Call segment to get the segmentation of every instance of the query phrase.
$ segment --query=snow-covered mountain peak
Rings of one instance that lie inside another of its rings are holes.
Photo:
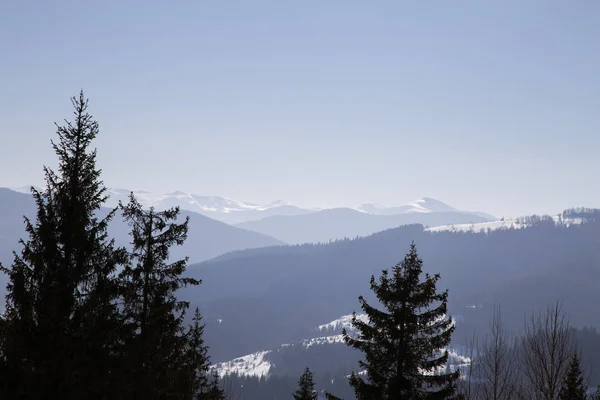
[[[231,199],[219,196],[210,196],[198,195],[190,192],[176,191],[162,194],[149,192],[144,190],[133,190],[133,193],[144,206],[153,206],[157,207],[161,205],[168,207],[179,201],[182,207],[193,211],[203,210],[227,213],[238,211],[266,209],[279,206],[284,205],[283,201],[274,202],[264,205],[255,204]],[[109,189],[108,192],[111,197],[111,201],[115,201],[119,199],[123,196],[128,196],[131,191],[123,189]]]
[[[269,203],[268,206],[275,207],[287,206],[291,206],[294,205],[290,202],[283,200],[276,200]]]
[[[388,207],[382,205],[377,203],[372,202],[370,203],[366,203],[362,204],[356,208],[359,211],[370,214],[377,214]]]
[[[386,215],[413,213],[423,213],[446,212],[461,212],[461,211],[441,201],[428,197],[423,197],[406,204],[398,206],[386,206],[375,203],[366,203],[359,206],[357,210],[371,214]]]
[[[447,204],[435,199],[428,197],[423,197],[409,204],[411,206],[413,206],[416,212],[453,212],[460,211],[455,208],[450,206]]]
[[[27,194],[31,194],[31,187],[33,186],[20,186],[22,187],[17,187],[9,188],[10,190],[21,193]],[[35,185],[32,187],[38,191],[42,191],[43,189],[42,187],[36,186]]]
[[[136,189],[132,190],[121,188],[108,188],[106,193],[109,197],[106,206],[115,208],[120,202],[127,203],[131,192],[133,192],[137,200],[146,208],[153,207],[159,211],[177,206],[184,210],[196,212],[217,220],[230,224],[238,224],[262,219],[275,216],[297,216],[330,209],[343,210],[339,207],[300,207],[284,200],[278,200],[266,203],[257,203],[235,200],[227,197],[198,195],[193,193],[179,190],[163,193],[159,193]],[[372,202],[364,204],[354,209],[346,208],[345,210],[353,210],[368,214],[386,216],[405,214],[433,214],[443,212],[449,212],[469,214],[488,220],[495,220],[495,217],[478,213],[471,213],[458,210],[438,200],[428,197],[423,197],[405,205],[395,206],[386,206]],[[30,193],[30,188],[26,186],[11,189],[23,193]]]

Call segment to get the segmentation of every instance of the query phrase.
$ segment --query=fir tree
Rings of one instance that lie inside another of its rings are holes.
[[[202,317],[197,307],[194,314],[193,323],[188,330],[187,337],[185,358],[181,368],[183,372],[182,376],[186,377],[189,380],[184,383],[184,387],[190,387],[192,393],[197,394],[197,399],[204,400],[225,400],[225,395],[224,390],[219,387],[219,377],[214,372],[211,380],[208,379],[210,363],[210,359],[208,355],[208,349],[204,342],[203,337],[204,325],[201,323]]]
[[[559,394],[559,400],[585,400],[587,388],[585,384],[581,369],[579,360],[576,354],[574,354],[571,359],[569,364],[568,371]]]
[[[325,395],[326,399],[329,400],[343,400],[340,398],[335,396],[328,392],[326,392]]]
[[[304,372],[301,376],[298,383],[299,387],[297,391],[293,394],[294,400],[313,400],[317,399],[317,393],[314,386],[313,374],[307,366]]]
[[[107,238],[107,225],[114,215],[115,209],[102,219],[97,218],[97,213],[107,198],[95,162],[97,152],[89,147],[99,132],[99,125],[87,112],[88,103],[82,92],[72,99],[75,120],[58,127],[58,143],[51,142],[59,161],[57,173],[44,167],[46,187],[43,191],[31,190],[38,210],[35,222],[25,218],[26,231],[30,238],[20,242],[23,247],[20,254],[15,253],[12,267],[2,269],[8,276],[6,306],[2,322],[2,359],[6,372],[3,398],[113,398],[114,380],[119,374],[115,355],[118,329],[117,310],[115,304],[116,290],[115,269],[124,259],[124,249],[115,249],[114,242]]]
[[[196,398],[199,400],[225,400],[226,396],[224,391],[219,385],[219,377],[215,373],[209,383],[207,387],[204,391],[199,393]]]
[[[198,285],[201,281],[181,276],[185,273],[187,258],[169,263],[169,250],[174,245],[182,245],[187,237],[189,217],[182,223],[175,222],[179,214],[179,207],[159,212],[152,208],[145,210],[131,193],[129,204],[122,207],[123,215],[132,228],[132,244],[131,261],[120,274],[123,300],[123,313],[126,325],[125,346],[125,362],[131,371],[129,389],[131,395],[139,398],[154,397],[166,397],[191,398],[205,392],[210,385],[204,375],[208,369],[207,351],[202,339],[203,327],[200,323],[200,315],[197,309],[193,324],[188,331],[183,327],[184,317],[189,304],[176,298],[175,294],[179,289],[188,285]]]
[[[600,400],[600,385],[598,385],[595,392],[594,393],[591,397],[590,399],[593,400]]]
[[[448,292],[436,293],[436,284],[439,279],[439,274],[432,276],[425,274],[425,279],[421,282],[422,262],[413,243],[401,264],[394,265],[391,278],[387,270],[383,270],[378,283],[372,275],[370,285],[372,290],[385,310],[378,309],[368,304],[362,296],[358,297],[362,308],[368,317],[368,323],[359,320],[354,312],[352,324],[359,334],[358,338],[353,338],[344,330],[343,334],[346,344],[364,353],[365,359],[358,364],[366,371],[367,381],[353,373],[349,381],[359,400],[418,399],[449,399],[454,396],[459,372],[449,373],[439,373],[439,369],[444,367],[448,359],[448,352],[441,350],[449,344],[454,328],[452,321],[446,317]]]

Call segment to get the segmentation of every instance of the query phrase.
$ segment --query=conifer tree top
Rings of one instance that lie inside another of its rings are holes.
[[[313,374],[308,367],[307,367],[302,375],[299,380],[299,387],[297,391],[293,395],[295,400],[317,400],[317,393],[314,387]]]
[[[358,364],[366,372],[367,380],[353,373],[350,381],[359,399],[376,399],[380,400],[401,398],[416,399],[425,396],[429,399],[447,399],[454,395],[458,372],[443,373],[448,360],[448,352],[443,350],[450,342],[454,327],[452,320],[446,316],[448,292],[436,293],[436,285],[440,277],[438,273],[432,277],[427,272],[421,281],[423,263],[418,254],[414,242],[402,262],[394,266],[390,274],[388,270],[383,270],[378,282],[372,275],[370,285],[383,309],[368,304],[362,296],[359,297],[361,307],[368,317],[368,322],[359,320],[354,312],[352,323],[359,333],[358,338],[350,337],[344,329],[343,333],[345,341],[348,345],[364,353],[365,359]]]
[[[586,398],[587,387],[584,380],[577,354],[573,354],[570,361],[567,374],[565,378],[559,394],[559,400],[585,400]]]
[[[4,380],[12,382],[0,398],[87,398],[91,392],[97,397],[108,398],[114,397],[114,386],[110,382],[114,378],[113,351],[117,345],[118,319],[117,313],[115,269],[125,261],[125,250],[116,248],[107,233],[107,225],[113,213],[100,220],[96,214],[106,199],[105,190],[100,179],[101,172],[96,166],[96,151],[89,148],[99,132],[98,124],[87,111],[88,103],[82,92],[72,99],[74,118],[61,126],[56,123],[58,141],[51,144],[58,159],[57,171],[44,167],[46,187],[40,191],[31,189],[37,207],[36,220],[24,219],[29,239],[21,241],[23,248],[20,254],[16,254],[11,268],[3,268],[9,279],[3,325],[3,360],[12,375]]]

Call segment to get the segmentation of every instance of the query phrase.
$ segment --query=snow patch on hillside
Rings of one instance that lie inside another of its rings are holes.
[[[344,343],[344,338],[341,333],[337,333],[332,335],[315,337],[304,339],[296,343],[289,343],[280,345],[277,349],[273,350],[262,351],[236,358],[230,361],[219,363],[211,366],[212,370],[216,371],[219,376],[223,377],[230,374],[236,374],[244,376],[257,376],[259,377],[268,376],[272,365],[269,359],[269,355],[274,352],[278,352],[282,349],[290,347],[301,347],[306,349],[315,346],[339,343]],[[341,317],[326,324],[318,325],[317,331],[322,332],[341,332],[342,329],[346,329],[351,335],[357,331],[351,326],[352,314]],[[455,368],[462,368],[470,362],[469,358],[461,355],[457,349],[448,348],[449,356],[449,362],[451,370],[455,370]],[[357,319],[368,323],[368,318],[366,314],[357,314]],[[454,324],[462,321],[462,316],[459,315],[451,317]]]
[[[471,224],[462,224],[446,225],[427,228],[426,231],[433,232],[441,232],[445,231],[454,232],[470,232],[477,233],[507,229],[523,229],[531,226],[531,224],[526,222],[528,218],[514,218],[510,219],[504,219],[495,221]],[[581,224],[584,222],[582,218],[563,218],[559,215],[551,217],[555,224],[566,226]]]
[[[317,328],[320,332],[324,331],[329,332],[341,332],[342,329],[346,329],[348,331],[354,331],[355,329],[352,325],[352,321],[353,315],[349,314],[341,317],[326,324],[319,325]],[[369,319],[367,314],[361,313],[363,314],[356,314],[356,318],[360,321],[365,323],[369,323]],[[461,315],[454,315],[449,317],[452,319],[453,324],[460,323],[464,321],[464,317]],[[442,319],[447,317],[445,315],[439,318]]]
[[[447,349],[448,353],[448,366],[449,372],[455,372],[456,370],[460,370],[464,373],[461,373],[461,378],[463,378],[471,363],[471,359],[458,353],[455,349],[449,348],[440,350],[440,354]],[[441,374],[446,372],[446,365],[430,370],[426,370],[419,368],[419,372],[424,375],[430,375]],[[366,375],[366,370],[361,370],[357,375]],[[345,377],[350,378],[351,374]]]
[[[455,232],[469,232],[471,231],[475,233],[485,232],[490,230],[507,229],[519,229],[527,227],[527,224],[524,224],[515,219],[505,220],[471,224],[461,224],[445,225],[428,228],[425,230],[431,232],[440,232],[444,231]]]
[[[318,345],[329,344],[340,343],[344,343],[343,334],[339,334],[337,335],[318,337],[309,339],[305,339],[301,341],[301,345],[306,348]]]
[[[326,324],[320,325],[316,328],[320,331],[336,331],[344,329],[352,329],[352,314],[348,315],[345,315],[341,317]],[[356,316],[358,320],[366,323],[370,322],[366,314],[357,314]]]
[[[254,353],[225,362],[219,363],[211,366],[211,369],[215,370],[221,378],[227,375],[234,374],[245,376],[255,376],[260,377],[267,376],[271,367],[270,363],[266,357],[272,351],[263,351]]]
[[[139,202],[145,207],[167,208],[178,205],[182,208],[193,211],[217,212],[225,214],[240,211],[250,211],[248,210],[263,211],[272,208],[287,205],[284,201],[278,201],[263,205],[240,201],[218,196],[203,196],[181,191],[177,191],[163,194],[150,192],[142,190],[134,190],[133,192]],[[115,203],[128,197],[131,191],[126,189],[108,189],[106,193],[110,196],[109,203]]]

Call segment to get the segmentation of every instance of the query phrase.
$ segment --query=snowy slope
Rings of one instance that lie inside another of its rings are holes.
[[[433,198],[423,197],[405,205],[389,207],[374,203],[363,204],[357,208],[357,210],[378,215],[389,215],[407,213],[420,213],[443,212],[458,212],[459,210]]]
[[[230,224],[262,218],[273,215],[296,215],[311,212],[315,210],[301,208],[280,200],[265,204],[258,204],[240,201],[218,196],[204,196],[182,191],[161,194],[140,190],[133,190],[134,194],[143,206],[163,209],[178,206],[182,209],[197,212],[204,215]],[[130,190],[126,189],[108,189],[109,201],[109,206],[116,206],[119,201],[127,202]]]
[[[234,200],[223,197],[215,196],[203,196],[181,191],[177,191],[169,193],[161,194],[154,193],[142,190],[137,190],[133,193],[144,206],[163,207],[169,204],[177,204],[184,208],[194,211],[207,211],[225,213],[225,214],[234,212],[251,210],[262,211],[272,208],[290,205],[282,201],[278,201],[271,203],[262,205]],[[119,200],[126,201],[131,190],[125,189],[108,189],[108,195],[111,196],[111,202],[115,203]]]
[[[284,201],[279,200],[264,204],[258,204],[217,196],[204,196],[182,191],[176,191],[168,193],[156,193],[143,190],[132,190],[141,205],[163,209],[178,206],[185,210],[196,212],[229,223],[237,223],[255,220],[277,215],[299,215],[323,210],[323,207],[300,207]],[[373,203],[363,204],[353,209],[364,213],[376,215],[390,215],[420,213],[431,213],[468,212],[459,210],[438,200],[428,197],[423,197],[407,204],[396,206],[385,206]],[[120,201],[127,202],[131,189],[108,188],[107,193],[109,197],[107,207],[116,207]],[[29,193],[29,185],[10,189],[23,193]],[[482,213],[472,213],[490,219],[496,219],[492,215]]]
[[[444,231],[457,232],[467,232],[471,231],[475,233],[505,229],[520,229],[525,228],[531,225],[526,218],[515,218],[511,219],[503,219],[494,221],[471,224],[463,224],[447,225],[431,227],[425,230],[432,232],[440,232]],[[580,218],[568,218],[564,219],[558,216],[553,216],[554,223],[568,226],[572,224],[580,224],[584,221]]]
[[[24,186],[20,187],[11,188],[9,189],[19,193],[30,194],[31,194],[31,186]],[[37,191],[41,191],[42,189],[42,188],[37,186],[33,186]]]
[[[486,219],[493,220],[498,219],[494,215],[481,212],[475,212],[460,210],[438,200],[428,197],[423,197],[407,204],[399,206],[385,206],[374,203],[369,203],[363,204],[357,207],[356,210],[375,215],[392,215],[416,213],[464,213],[477,215]]]
[[[177,206],[184,210],[193,211],[229,224],[237,224],[277,216],[297,216],[325,210],[342,210],[342,208],[302,207],[280,200],[264,204],[258,204],[217,196],[204,196],[182,191],[176,191],[168,193],[156,193],[143,190],[132,190],[137,199],[143,206],[164,209]],[[447,213],[452,213],[477,216],[487,220],[493,220],[497,218],[486,213],[462,211],[438,200],[428,197],[423,197],[407,204],[396,206],[385,206],[373,203],[363,204],[355,208],[347,208],[347,210],[359,211],[365,214],[384,216]],[[131,189],[108,188],[106,193],[109,197],[106,207],[116,207],[120,201],[127,203]],[[20,187],[11,189],[23,193],[29,193],[29,187]]]
[[[226,375],[235,374],[246,376],[256,376],[260,377],[268,375],[271,365],[266,356],[272,351],[263,351],[237,358],[230,361],[217,364],[211,367],[216,370],[220,377],[222,377]]]
[[[325,324],[319,325],[317,329],[320,331],[340,331],[343,329],[348,329],[346,330],[352,329],[352,314],[347,315],[340,317],[340,318]],[[368,322],[368,318],[367,318],[366,314],[357,314],[357,319],[363,322]]]
[[[332,321],[315,327],[315,337],[304,339],[296,343],[284,344],[273,350],[261,351],[236,358],[232,360],[212,365],[211,368],[221,377],[231,374],[235,374],[243,376],[257,376],[262,377],[267,376],[271,373],[274,366],[273,359],[278,352],[292,347],[300,350],[322,345],[333,344],[344,344],[342,332],[343,328],[352,336],[356,335],[357,331],[351,326],[352,315],[346,315]],[[449,354],[449,362],[451,369],[465,367],[471,361],[466,357],[460,354],[460,350],[452,348],[448,348]],[[366,314],[357,314],[357,318],[364,322],[368,321]],[[458,316],[452,318],[455,323],[461,321],[463,317]]]
[[[188,238],[183,246],[177,246],[170,251],[174,260],[188,255],[190,263],[204,261],[232,251],[281,245],[285,243],[273,238],[246,230],[242,230],[217,220],[190,211],[182,210],[180,221],[187,216],[191,217],[189,225]],[[9,263],[13,260],[12,251],[20,249],[19,239],[26,237],[25,226],[23,216],[35,219],[36,211],[34,200],[30,193],[26,190],[17,191],[0,188],[0,262]],[[127,246],[131,241],[130,233],[131,229],[119,213],[110,223],[108,228],[110,236],[116,240],[117,245]],[[106,208],[102,208],[97,214],[104,217],[110,210]],[[0,285],[0,293],[4,292],[5,285]]]

